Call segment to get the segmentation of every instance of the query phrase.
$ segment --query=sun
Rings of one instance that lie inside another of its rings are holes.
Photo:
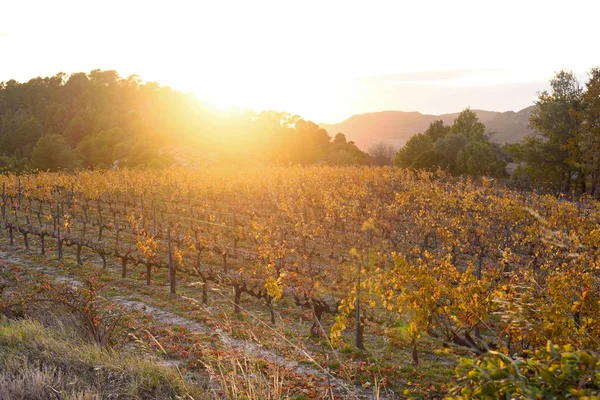
[[[340,107],[336,106],[336,101],[346,93],[343,87],[346,81],[333,79],[329,76],[321,75],[309,75],[292,70],[280,71],[253,69],[234,71],[226,69],[222,70],[211,69],[196,74],[193,81],[185,80],[177,81],[171,81],[171,86],[183,91],[191,93],[199,100],[212,106],[218,111],[229,111],[233,109],[261,111],[272,110],[297,114],[306,119],[318,122],[326,122],[328,113],[336,113]]]

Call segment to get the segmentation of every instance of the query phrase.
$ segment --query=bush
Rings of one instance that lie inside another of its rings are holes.
[[[124,332],[125,315],[122,309],[118,306],[104,299],[98,294],[101,286],[90,277],[84,281],[83,287],[79,288],[75,288],[69,285],[61,284],[56,284],[48,287],[44,294],[43,299],[64,307],[75,316],[98,345],[110,347],[118,343]]]
[[[43,281],[28,285],[20,285],[19,290],[14,290],[8,295],[2,296],[3,287],[0,283],[0,314],[10,318],[24,318],[30,316],[36,316],[39,320],[45,313],[54,314],[61,311],[70,314],[73,327],[83,331],[100,346],[111,347],[118,343],[124,335],[124,324],[126,320],[126,315],[120,307],[106,300],[99,295],[101,287],[92,277],[84,281],[82,287],[74,287],[68,284]],[[64,315],[61,320],[66,321]]]
[[[501,398],[512,399],[597,398],[600,394],[600,355],[586,350],[575,350],[569,345],[562,347],[549,343],[545,348],[529,352],[526,358],[519,358],[513,359],[501,353],[495,352],[488,352],[478,359],[462,359],[457,368],[457,372],[459,376],[458,384],[450,391],[455,396],[448,399],[497,399]]]

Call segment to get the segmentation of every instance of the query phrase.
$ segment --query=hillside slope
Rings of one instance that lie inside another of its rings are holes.
[[[459,113],[455,113],[439,115],[422,114],[418,112],[388,111],[361,114],[355,115],[337,124],[321,124],[332,136],[339,132],[343,132],[349,140],[353,140],[361,149],[366,150],[374,143],[381,141],[390,143],[399,148],[413,135],[426,130],[430,123],[441,118],[445,124],[452,124]],[[492,140],[499,143],[512,143],[517,142],[533,132],[528,126],[528,120],[533,106],[517,111],[499,112],[480,110],[474,110],[479,118],[486,126],[488,132],[493,134]]]

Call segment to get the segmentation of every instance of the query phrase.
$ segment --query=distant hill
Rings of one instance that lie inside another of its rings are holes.
[[[339,132],[344,133],[348,140],[355,141],[360,149],[367,150],[374,143],[382,141],[392,144],[396,147],[401,148],[411,136],[427,129],[430,123],[441,118],[449,126],[460,113],[437,115],[422,114],[418,112],[387,111],[362,114],[355,115],[337,124],[319,124],[332,136]],[[492,140],[499,143],[512,143],[517,142],[533,132],[528,126],[529,116],[533,108],[532,106],[519,111],[498,112],[481,110],[474,110],[481,122],[485,124],[488,132],[492,134]]]

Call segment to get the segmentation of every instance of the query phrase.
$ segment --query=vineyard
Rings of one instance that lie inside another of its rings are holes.
[[[514,191],[490,179],[454,178],[442,172],[430,173],[388,168],[318,167],[250,167],[243,170],[216,167],[198,170],[170,169],[161,171],[123,170],[0,176],[2,241],[12,249],[18,246],[63,265],[72,260],[75,271],[114,275],[115,281],[137,282],[126,287],[144,290],[144,296],[167,289],[171,299],[189,300],[196,307],[185,315],[193,318],[203,314],[203,307],[229,307],[223,315],[238,315],[239,331],[273,335],[258,344],[280,355],[306,348],[294,357],[314,356],[307,362],[344,386],[356,387],[354,397],[376,392],[383,398],[410,396],[439,398],[450,394],[457,357],[482,355],[492,350],[513,358],[552,344],[600,351],[600,206],[588,198],[559,197]],[[349,394],[330,393],[332,397],[351,398]],[[308,397],[326,397],[320,392],[310,393]]]

